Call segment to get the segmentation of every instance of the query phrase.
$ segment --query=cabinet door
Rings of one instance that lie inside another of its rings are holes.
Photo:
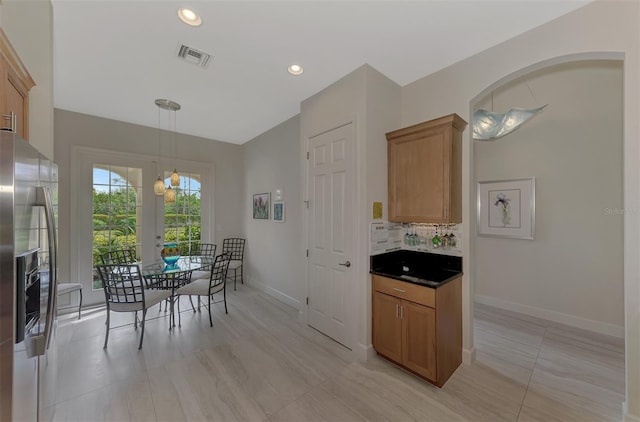
[[[29,91],[36,84],[4,33],[0,29],[0,112],[2,119],[0,123],[0,127],[6,129],[10,128],[20,135],[24,140],[28,140],[29,132],[28,127],[29,110],[28,106],[29,102]]]
[[[402,361],[402,321],[399,317],[401,302],[399,299],[393,297],[376,291],[373,295],[372,323],[373,337],[373,345],[375,350],[386,357],[399,363]]]
[[[436,362],[436,316],[435,309],[427,307],[406,301],[402,301],[403,308],[401,314],[402,318],[402,363],[409,369],[435,382],[437,381]]]
[[[451,151],[449,134],[446,128],[440,127],[423,133],[413,134],[395,139],[388,143],[389,177],[389,217],[390,221],[407,222],[447,222],[449,217],[450,195],[450,159]]]
[[[7,80],[5,81],[6,93],[4,114],[6,115],[15,114],[15,125],[14,129],[24,140],[28,140],[28,93],[17,79],[17,76],[13,75],[11,71],[9,71]],[[4,120],[5,125],[10,125],[10,120]]]

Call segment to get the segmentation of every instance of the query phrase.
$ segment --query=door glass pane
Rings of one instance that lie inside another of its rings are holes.
[[[201,186],[200,182],[201,178],[199,174],[189,173],[180,173],[180,187],[173,187],[176,194],[176,201],[173,203],[165,203],[165,220],[164,238],[165,242],[178,242],[182,254],[187,255],[200,243],[201,237]],[[165,172],[165,185],[169,185],[170,172]]]
[[[93,267],[93,289],[102,289],[102,283],[94,267],[102,263],[101,255],[116,249],[128,249],[134,251],[136,257],[140,257],[142,229],[142,169],[101,164],[93,164]]]

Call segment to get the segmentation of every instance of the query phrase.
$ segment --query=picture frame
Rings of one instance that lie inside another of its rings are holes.
[[[253,219],[269,219],[270,203],[270,193],[259,193],[253,195]]]
[[[285,221],[285,202],[283,201],[274,201],[273,204],[273,221],[276,222],[281,222],[281,223]]]
[[[482,236],[534,240],[535,236],[535,177],[505,180],[483,181],[477,183],[477,216],[478,236]]]

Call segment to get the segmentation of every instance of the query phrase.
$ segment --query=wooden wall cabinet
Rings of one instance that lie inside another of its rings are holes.
[[[440,387],[447,381],[462,361],[461,276],[435,289],[408,283],[373,274],[372,332],[373,346],[378,354],[394,362],[436,385]]]
[[[35,85],[34,81],[7,38],[3,31],[0,28],[0,128],[3,130],[10,130],[16,132],[23,140],[28,140],[29,134],[29,91]]]
[[[462,223],[462,154],[461,150],[462,133],[468,124],[455,113],[443,117],[387,133],[388,157],[388,190],[389,220],[396,222],[435,223]]]

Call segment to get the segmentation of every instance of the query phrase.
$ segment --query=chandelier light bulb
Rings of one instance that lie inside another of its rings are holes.
[[[159,175],[158,177],[154,184],[154,191],[155,195],[160,196],[164,195],[165,187],[164,182]]]
[[[170,182],[171,186],[178,187],[180,184],[180,178],[179,174],[175,168],[174,169],[172,175],[171,173]]]
[[[169,186],[164,193],[164,199],[165,203],[174,203],[176,199],[175,193],[171,187]]]

